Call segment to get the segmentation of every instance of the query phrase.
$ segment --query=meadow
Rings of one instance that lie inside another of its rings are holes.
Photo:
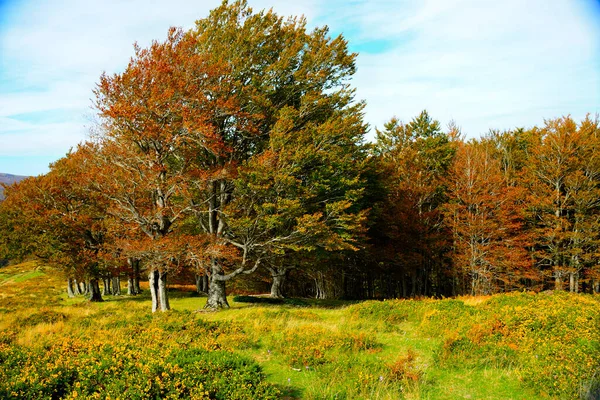
[[[283,304],[248,303],[246,297],[230,298],[231,309],[215,312],[202,311],[206,299],[182,288],[170,288],[171,312],[151,314],[148,290],[139,296],[106,296],[103,303],[91,303],[82,298],[68,299],[61,276],[49,268],[31,262],[0,268],[0,398],[101,398],[290,399],[496,399],[596,398],[600,397],[600,296],[557,292],[504,294],[485,297],[351,302],[302,299]]]

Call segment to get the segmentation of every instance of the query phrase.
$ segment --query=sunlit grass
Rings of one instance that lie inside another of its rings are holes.
[[[127,374],[145,374],[143,365],[155,365],[150,356],[154,352],[173,354],[194,349],[234,353],[255,360],[266,375],[265,385],[274,384],[282,397],[313,399],[443,399],[466,398],[504,399],[565,398],[577,397],[582,386],[595,384],[591,378],[600,365],[599,301],[597,296],[565,294],[519,294],[439,300],[399,300],[355,303],[307,301],[308,307],[238,303],[229,297],[230,309],[217,312],[203,310],[206,299],[182,288],[170,288],[171,312],[151,314],[148,290],[137,296],[106,296],[104,303],[90,303],[84,297],[67,298],[60,275],[31,263],[2,268],[3,285],[0,290],[0,346],[18,346],[60,357],[58,350],[48,350],[61,343],[81,343],[81,351],[117,346],[115,357],[122,357],[123,364],[109,364]],[[179,394],[174,374],[154,390]],[[142,381],[135,381],[140,393],[148,389]],[[140,359],[134,362],[128,351],[133,351]],[[76,388],[66,385],[69,392]]]

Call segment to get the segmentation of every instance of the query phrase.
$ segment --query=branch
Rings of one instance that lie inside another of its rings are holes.
[[[229,274],[225,275],[213,275],[213,279],[220,281],[226,281],[231,279],[241,274],[245,274],[247,275],[253,273],[259,266],[261,262],[260,258],[256,260],[256,261],[253,268],[249,270],[245,270],[245,266],[243,265],[239,268]]]

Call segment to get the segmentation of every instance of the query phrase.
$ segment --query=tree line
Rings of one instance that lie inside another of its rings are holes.
[[[559,289],[600,291],[599,241],[600,235],[600,131],[598,119],[589,117],[578,123],[569,117],[546,121],[543,127],[489,133],[479,139],[466,140],[453,122],[446,130],[425,111],[407,123],[391,118],[371,144],[364,139],[368,128],[363,120],[364,102],[357,100],[351,84],[357,54],[349,52],[343,36],[330,37],[327,27],[307,31],[305,18],[283,18],[270,11],[254,12],[242,1],[222,4],[188,31],[171,28],[165,41],[154,41],[147,49],[137,46],[125,71],[111,75],[103,74],[94,90],[94,105],[100,119],[89,139],[51,166],[50,172],[5,188],[6,198],[0,205],[0,258],[38,257],[66,274],[69,294],[88,293],[91,300],[100,301],[103,293],[120,291],[120,278],[127,278],[128,294],[136,295],[142,275],[148,278],[153,310],[169,310],[167,279],[193,282],[208,295],[207,308],[227,307],[226,282],[270,282],[272,297],[295,296],[374,298],[496,293],[501,291]]]

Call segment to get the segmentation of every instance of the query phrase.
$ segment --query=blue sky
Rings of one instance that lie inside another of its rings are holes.
[[[358,98],[367,100],[366,120],[373,127],[379,127],[393,116],[407,121],[424,109],[445,125],[453,119],[468,137],[476,137],[490,130],[543,124],[544,119],[570,114],[577,119],[600,111],[600,0],[406,0],[296,1],[248,0],[253,9],[272,8],[281,15],[306,15],[310,26],[329,25],[333,34],[343,33],[349,41],[351,50],[359,52],[358,71],[353,82]],[[195,20],[203,17],[221,1],[214,0],[0,0],[0,172],[33,175],[47,172],[49,164],[85,138],[95,118],[91,105],[92,90],[102,71],[115,72],[123,69],[132,53],[132,43],[149,44],[152,39],[163,39],[169,26],[192,27]]]

